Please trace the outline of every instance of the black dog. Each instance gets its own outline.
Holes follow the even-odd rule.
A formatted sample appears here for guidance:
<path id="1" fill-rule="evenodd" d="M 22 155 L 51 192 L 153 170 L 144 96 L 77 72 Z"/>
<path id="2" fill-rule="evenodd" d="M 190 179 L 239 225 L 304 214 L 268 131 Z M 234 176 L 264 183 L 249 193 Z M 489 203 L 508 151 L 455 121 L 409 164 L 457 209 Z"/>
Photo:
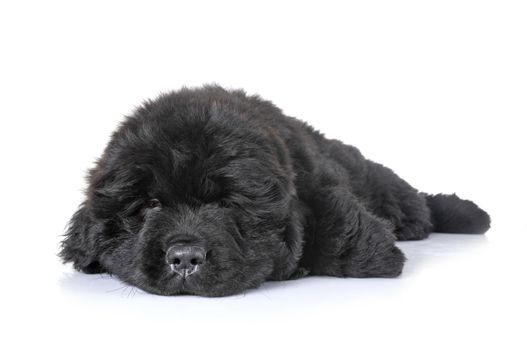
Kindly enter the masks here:
<path id="1" fill-rule="evenodd" d="M 104 153 L 90 173 L 86 199 L 72 218 L 62 245 L 61 256 L 65 262 L 73 262 L 75 268 L 87 273 L 111 273 L 128 283 L 149 292 L 166 295 L 193 294 L 208 296 L 224 296 L 257 286 L 265 281 L 298 278 L 308 274 L 350 277 L 394 277 L 401 273 L 405 257 L 394 244 L 395 240 L 416 240 L 426 238 L 432 230 L 444 232 L 483 233 L 490 227 L 490 217 L 472 202 L 450 195 L 427 195 L 419 192 L 387 168 L 364 158 L 356 148 L 325 137 L 303 122 L 283 115 L 280 109 L 256 96 L 248 96 L 242 91 L 228 91 L 216 85 L 196 89 L 183 89 L 147 102 L 122 124 L 114 134 Z"/>

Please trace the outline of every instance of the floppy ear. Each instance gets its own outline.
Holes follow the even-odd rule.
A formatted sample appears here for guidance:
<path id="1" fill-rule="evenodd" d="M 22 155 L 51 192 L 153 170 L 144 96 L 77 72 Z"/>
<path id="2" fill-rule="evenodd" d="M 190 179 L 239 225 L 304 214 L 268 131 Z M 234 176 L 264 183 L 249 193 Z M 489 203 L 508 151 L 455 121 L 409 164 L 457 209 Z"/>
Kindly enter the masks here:
<path id="1" fill-rule="evenodd" d="M 87 207 L 86 202 L 83 202 L 70 221 L 66 231 L 65 238 L 61 243 L 61 251 L 58 255 L 66 262 L 73 262 L 74 268 L 86 273 L 101 273 L 105 271 L 97 260 L 97 237 L 103 230 L 104 224 L 98 222 L 91 216 Z"/>

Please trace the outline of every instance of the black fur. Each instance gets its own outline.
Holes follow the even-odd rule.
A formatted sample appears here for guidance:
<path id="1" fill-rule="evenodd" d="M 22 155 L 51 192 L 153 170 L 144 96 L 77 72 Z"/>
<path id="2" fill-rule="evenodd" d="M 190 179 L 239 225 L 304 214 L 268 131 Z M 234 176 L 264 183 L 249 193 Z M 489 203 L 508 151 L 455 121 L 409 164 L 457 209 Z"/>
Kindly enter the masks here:
<path id="1" fill-rule="evenodd" d="M 356 148 L 325 137 L 303 122 L 283 115 L 273 104 L 239 90 L 228 91 L 216 85 L 196 89 L 183 89 L 147 102 L 122 123 L 88 177 L 89 183 L 86 199 L 72 218 L 62 245 L 61 256 L 65 262 L 73 262 L 75 268 L 88 273 L 108 272 L 131 284 L 150 292 L 164 295 L 189 294 L 220 296 L 236 293 L 257 286 L 267 280 L 285 280 L 310 274 L 350 277 L 394 277 L 401 273 L 405 257 L 393 242 L 426 238 L 432 230 L 474 233 L 487 231 L 490 221 L 488 215 L 473 203 L 451 195 L 429 196 L 419 192 L 387 168 L 364 158 Z M 175 243 L 201 246 L 207 250 L 206 262 L 198 272 L 186 278 L 174 274 L 165 261 L 166 249 Z"/>

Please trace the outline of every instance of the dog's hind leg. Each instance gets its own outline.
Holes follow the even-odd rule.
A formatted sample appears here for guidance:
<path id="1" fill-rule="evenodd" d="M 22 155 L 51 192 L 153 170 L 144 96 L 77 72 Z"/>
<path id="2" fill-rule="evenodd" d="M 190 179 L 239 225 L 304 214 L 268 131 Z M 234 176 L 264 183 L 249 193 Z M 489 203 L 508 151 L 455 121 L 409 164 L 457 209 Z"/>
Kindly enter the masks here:
<path id="1" fill-rule="evenodd" d="M 313 229 L 311 242 L 307 245 L 310 269 L 313 275 L 327 275 L 347 277 L 395 277 L 401 273 L 405 259 L 404 255 L 394 244 L 396 238 L 393 232 L 393 224 L 376 216 L 366 209 L 354 195 L 344 186 L 333 186 L 319 189 L 310 202 L 315 218 L 315 225 Z"/>
<path id="2" fill-rule="evenodd" d="M 367 161 L 369 171 L 368 180 L 370 191 L 367 196 L 368 207 L 372 210 L 374 214 L 382 218 L 390 221 L 394 226 L 394 232 L 398 240 L 419 240 L 428 237 L 431 231 L 432 227 L 430 211 L 424 196 L 397 175 L 389 168 L 373 162 Z"/>

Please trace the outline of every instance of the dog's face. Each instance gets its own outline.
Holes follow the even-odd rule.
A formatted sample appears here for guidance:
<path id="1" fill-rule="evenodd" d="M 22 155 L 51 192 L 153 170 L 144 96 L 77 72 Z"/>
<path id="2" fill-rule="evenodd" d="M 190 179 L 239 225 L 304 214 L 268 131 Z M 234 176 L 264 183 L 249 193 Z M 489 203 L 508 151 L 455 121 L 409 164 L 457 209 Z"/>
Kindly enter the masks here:
<path id="1" fill-rule="evenodd" d="M 116 133 L 96 167 L 90 172 L 87 199 L 72 219 L 63 245 L 62 256 L 65 261 L 73 261 L 76 267 L 86 272 L 106 271 L 129 283 L 149 292 L 166 295 L 187 294 L 218 296 L 233 294 L 255 286 L 269 278 L 284 279 L 295 269 L 300 255 L 301 240 L 298 221 L 294 209 L 295 195 L 291 177 L 276 149 L 251 130 L 241 130 L 236 136 L 223 130 L 220 122 L 209 121 L 199 128 L 194 124 L 156 125 L 131 119 Z"/>

